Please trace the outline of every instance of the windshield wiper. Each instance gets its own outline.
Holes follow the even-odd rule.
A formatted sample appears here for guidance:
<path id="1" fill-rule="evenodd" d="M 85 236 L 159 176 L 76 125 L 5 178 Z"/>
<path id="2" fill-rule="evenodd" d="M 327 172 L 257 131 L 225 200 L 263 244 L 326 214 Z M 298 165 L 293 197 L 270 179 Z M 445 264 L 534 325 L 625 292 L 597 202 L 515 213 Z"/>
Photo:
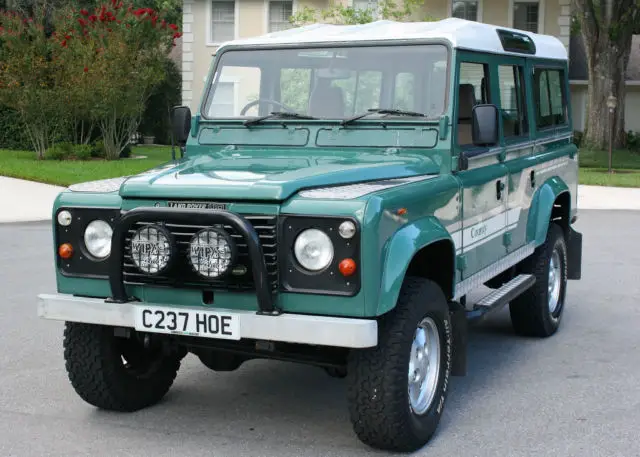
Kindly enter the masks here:
<path id="1" fill-rule="evenodd" d="M 246 120 L 243 123 L 245 126 L 254 125 L 268 119 L 278 118 L 291 119 L 300 119 L 313 120 L 318 118 L 293 112 L 278 111 L 274 111 L 267 115 Z"/>
<path id="2" fill-rule="evenodd" d="M 370 109 L 366 112 L 341 121 L 341 125 L 346 125 L 350 123 L 370 115 L 375 114 L 383 114 L 404 116 L 417 117 L 427 117 L 427 115 L 422 113 L 397 109 L 381 108 L 375 109 Z"/>

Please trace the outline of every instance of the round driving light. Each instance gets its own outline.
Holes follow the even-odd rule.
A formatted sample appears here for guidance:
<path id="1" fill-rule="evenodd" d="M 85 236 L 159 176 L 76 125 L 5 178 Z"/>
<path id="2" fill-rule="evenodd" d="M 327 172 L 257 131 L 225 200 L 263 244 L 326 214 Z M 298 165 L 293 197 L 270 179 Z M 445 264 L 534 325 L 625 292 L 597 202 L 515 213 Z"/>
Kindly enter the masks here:
<path id="1" fill-rule="evenodd" d="M 225 232 L 221 230 L 212 228 L 206 228 L 196 233 L 190 241 L 189 260 L 195 271 L 202 276 L 209 278 L 217 278 L 226 273 L 230 268 L 235 258 L 235 245 L 229 235 Z"/>
<path id="2" fill-rule="evenodd" d="M 111 248 L 111 242 L 113 231 L 110 225 L 106 222 L 102 220 L 94 220 L 88 224 L 85 230 L 84 237 L 85 246 L 90 255 L 98 259 L 103 259 L 109 256 Z"/>
<path id="3" fill-rule="evenodd" d="M 57 218 L 58 223 L 62 226 L 66 226 L 65 227 L 70 225 L 72 221 L 72 216 L 70 212 L 66 210 L 62 210 L 64 211 L 59 212 Z"/>
<path id="4" fill-rule="evenodd" d="M 345 221 L 340 224 L 340 225 L 338 230 L 341 237 L 345 239 L 349 239 L 353 237 L 354 236 L 356 232 L 356 228 L 355 224 L 351 221 Z"/>
<path id="5" fill-rule="evenodd" d="M 144 273 L 149 274 L 157 274 L 162 272 L 168 267 L 172 254 L 171 242 L 169 232 L 160 226 L 152 225 L 148 225 L 137 230 L 134 234 L 131 240 L 131 254 L 132 260 L 137 268 Z"/>
<path id="6" fill-rule="evenodd" d="M 312 271 L 319 271 L 328 267 L 333 259 L 334 253 L 334 248 L 330 239 L 323 231 L 316 229 L 307 229 L 298 236 L 294 244 L 294 251 L 297 261 L 306 269 Z"/>

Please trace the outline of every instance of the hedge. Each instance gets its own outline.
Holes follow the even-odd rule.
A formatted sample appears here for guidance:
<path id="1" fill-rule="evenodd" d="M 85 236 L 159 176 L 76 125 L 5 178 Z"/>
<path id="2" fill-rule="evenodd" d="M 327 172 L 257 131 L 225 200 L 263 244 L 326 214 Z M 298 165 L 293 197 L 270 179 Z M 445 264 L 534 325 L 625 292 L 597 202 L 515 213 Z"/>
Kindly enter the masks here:
<path id="1" fill-rule="evenodd" d="M 32 147 L 30 142 L 22 127 L 22 122 L 18 113 L 4 106 L 0 106 L 0 149 L 8 149 L 31 150 Z"/>

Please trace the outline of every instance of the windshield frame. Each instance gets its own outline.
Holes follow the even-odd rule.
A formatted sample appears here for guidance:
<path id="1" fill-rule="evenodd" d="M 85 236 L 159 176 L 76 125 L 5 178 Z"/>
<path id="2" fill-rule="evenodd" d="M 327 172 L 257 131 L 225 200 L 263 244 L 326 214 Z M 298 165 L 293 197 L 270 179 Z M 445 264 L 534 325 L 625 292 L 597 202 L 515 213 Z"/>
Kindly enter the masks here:
<path id="1" fill-rule="evenodd" d="M 384 118 L 373 116 L 368 116 L 360 120 L 357 124 L 388 122 L 401 123 L 435 123 L 443 116 L 450 114 L 451 109 L 450 102 L 453 48 L 449 40 L 441 38 L 402 40 L 380 40 L 349 42 L 334 42 L 330 41 L 310 43 L 291 43 L 256 45 L 247 45 L 230 43 L 223 46 L 216 51 L 209 73 L 206 79 L 199 107 L 200 119 L 205 122 L 240 123 L 258 116 L 209 117 L 205 115 L 207 105 L 214 93 L 213 86 L 213 80 L 217 73 L 224 54 L 230 51 L 256 51 L 279 50 L 312 49 L 326 49 L 387 46 L 411 46 L 440 45 L 444 46 L 446 54 L 446 81 L 443 108 L 442 112 L 435 117 L 415 117 L 384 115 L 389 117 Z M 275 119 L 265 119 L 264 124 L 275 122 L 299 123 L 334 124 L 342 122 L 345 118 L 337 118 L 333 119 L 323 118 L 310 120 L 304 119 Z"/>

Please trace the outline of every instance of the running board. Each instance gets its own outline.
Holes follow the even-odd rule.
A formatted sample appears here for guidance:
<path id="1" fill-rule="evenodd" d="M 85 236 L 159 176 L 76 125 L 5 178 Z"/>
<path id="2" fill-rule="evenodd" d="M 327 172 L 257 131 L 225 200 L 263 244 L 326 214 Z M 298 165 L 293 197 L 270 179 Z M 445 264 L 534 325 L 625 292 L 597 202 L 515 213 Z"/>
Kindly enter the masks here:
<path id="1" fill-rule="evenodd" d="M 467 320 L 478 321 L 490 312 L 498 310 L 523 293 L 535 284 L 536 279 L 534 275 L 526 274 L 520 274 L 510 281 L 503 285 L 503 286 L 487 295 L 474 305 L 472 310 L 466 312 Z"/>

